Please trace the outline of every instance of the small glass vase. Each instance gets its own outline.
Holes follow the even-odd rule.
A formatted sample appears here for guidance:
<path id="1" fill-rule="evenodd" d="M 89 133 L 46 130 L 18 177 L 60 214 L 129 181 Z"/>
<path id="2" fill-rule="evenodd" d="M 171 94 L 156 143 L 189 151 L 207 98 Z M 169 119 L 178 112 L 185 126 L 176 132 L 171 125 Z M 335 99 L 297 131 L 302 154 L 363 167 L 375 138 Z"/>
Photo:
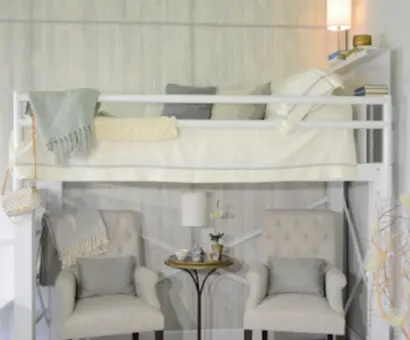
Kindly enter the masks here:
<path id="1" fill-rule="evenodd" d="M 215 260 L 221 260 L 222 255 L 224 247 L 222 244 L 216 242 L 212 244 L 212 250 L 214 254 L 217 254 L 217 259 Z"/>

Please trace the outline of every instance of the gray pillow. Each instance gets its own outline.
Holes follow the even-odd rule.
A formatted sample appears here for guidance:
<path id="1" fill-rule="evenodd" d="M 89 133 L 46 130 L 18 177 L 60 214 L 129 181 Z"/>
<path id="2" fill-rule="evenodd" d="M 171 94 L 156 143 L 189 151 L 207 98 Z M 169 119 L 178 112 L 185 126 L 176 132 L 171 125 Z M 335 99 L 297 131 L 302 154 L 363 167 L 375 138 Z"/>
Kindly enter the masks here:
<path id="1" fill-rule="evenodd" d="M 263 120 L 265 117 L 265 113 L 267 104 L 250 104 L 246 105 L 243 105 L 239 111 L 239 115 L 240 119 L 247 120 Z M 252 91 L 249 95 L 271 95 L 271 83 L 269 82 L 258 87 Z"/>
<path id="2" fill-rule="evenodd" d="M 100 296 L 116 294 L 120 294 L 135 295 L 134 280 L 135 257 L 129 256 L 122 257 L 115 257 L 77 258 L 78 274 L 78 281 L 77 298 L 86 298 L 96 296 Z"/>
<path id="3" fill-rule="evenodd" d="M 162 112 L 162 116 L 174 116 L 178 119 L 210 119 L 211 115 L 212 109 L 213 104 L 165 104 Z M 205 87 L 183 86 L 175 84 L 168 84 L 166 87 L 166 94 L 177 95 L 216 95 L 216 87 Z"/>
<path id="4" fill-rule="evenodd" d="M 269 272 L 269 295 L 275 294 L 292 293 L 312 294 L 323 297 L 325 295 L 324 290 L 324 278 L 326 262 L 322 259 L 308 258 L 281 258 L 271 257 L 268 262 Z"/>

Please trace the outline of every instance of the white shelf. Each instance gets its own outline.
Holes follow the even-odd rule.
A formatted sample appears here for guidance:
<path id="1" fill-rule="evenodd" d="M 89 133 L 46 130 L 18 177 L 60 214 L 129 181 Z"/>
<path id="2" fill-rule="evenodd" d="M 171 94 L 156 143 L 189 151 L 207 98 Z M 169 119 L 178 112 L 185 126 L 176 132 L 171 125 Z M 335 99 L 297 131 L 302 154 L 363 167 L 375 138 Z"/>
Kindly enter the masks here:
<path id="1" fill-rule="evenodd" d="M 389 50 L 382 48 L 370 48 L 353 54 L 345 60 L 341 60 L 333 63 L 329 65 L 331 71 L 333 72 L 344 73 L 348 72 L 352 69 L 359 66 L 361 64 L 370 62 L 373 59 L 383 54 Z"/>

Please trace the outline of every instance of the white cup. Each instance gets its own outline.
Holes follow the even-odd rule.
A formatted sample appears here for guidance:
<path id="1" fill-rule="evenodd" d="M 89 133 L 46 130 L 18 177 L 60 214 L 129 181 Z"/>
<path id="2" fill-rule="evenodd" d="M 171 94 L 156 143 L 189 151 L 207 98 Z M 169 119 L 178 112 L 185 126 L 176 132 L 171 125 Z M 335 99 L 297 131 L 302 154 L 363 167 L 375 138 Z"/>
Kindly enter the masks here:
<path id="1" fill-rule="evenodd" d="M 176 259 L 177 258 L 179 260 L 185 260 L 188 254 L 189 250 L 187 249 L 181 249 L 175 252 Z"/>

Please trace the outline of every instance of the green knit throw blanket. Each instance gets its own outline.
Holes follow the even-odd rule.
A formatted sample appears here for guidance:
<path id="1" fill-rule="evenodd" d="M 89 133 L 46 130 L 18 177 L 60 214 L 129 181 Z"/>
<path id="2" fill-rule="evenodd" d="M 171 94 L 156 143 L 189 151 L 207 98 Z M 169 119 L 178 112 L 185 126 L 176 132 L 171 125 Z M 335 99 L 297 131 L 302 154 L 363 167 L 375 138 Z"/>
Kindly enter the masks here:
<path id="1" fill-rule="evenodd" d="M 93 130 L 92 125 L 99 97 L 99 91 L 94 89 L 85 89 L 73 89 L 62 91 L 35 91 L 29 93 L 29 102 L 30 108 L 35 115 L 36 125 L 36 129 L 40 138 L 44 141 L 50 151 L 54 153 L 56 158 L 56 162 L 60 164 L 64 164 L 70 156 L 77 154 L 82 155 L 88 154 L 93 141 Z"/>

